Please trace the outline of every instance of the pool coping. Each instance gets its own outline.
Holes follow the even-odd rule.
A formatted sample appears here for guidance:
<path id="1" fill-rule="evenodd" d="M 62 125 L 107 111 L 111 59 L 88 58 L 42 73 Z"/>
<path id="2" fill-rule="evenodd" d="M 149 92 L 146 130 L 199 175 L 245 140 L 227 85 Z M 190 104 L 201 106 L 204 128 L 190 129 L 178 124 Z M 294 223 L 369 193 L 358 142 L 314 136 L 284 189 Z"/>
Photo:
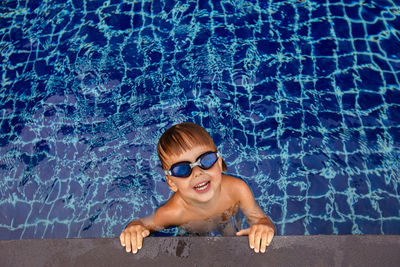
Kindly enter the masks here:
<path id="1" fill-rule="evenodd" d="M 150 237 L 146 238 L 142 249 L 135 255 L 125 252 L 116 238 L 80 239 L 34 239 L 12 240 L 0 240 L 0 266 L 120 266 L 268 266 L 398 266 L 400 262 L 400 235 L 315 235 L 311 236 L 276 236 L 265 254 L 257 253 L 249 249 L 247 237 Z"/>

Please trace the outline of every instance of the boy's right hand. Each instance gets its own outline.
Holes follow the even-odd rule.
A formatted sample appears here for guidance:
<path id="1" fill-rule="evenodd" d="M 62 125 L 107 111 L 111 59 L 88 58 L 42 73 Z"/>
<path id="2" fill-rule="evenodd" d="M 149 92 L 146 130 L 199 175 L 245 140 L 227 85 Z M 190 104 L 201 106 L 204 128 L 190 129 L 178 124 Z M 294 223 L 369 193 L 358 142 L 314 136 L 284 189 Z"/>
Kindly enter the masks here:
<path id="1" fill-rule="evenodd" d="M 139 251 L 138 250 L 142 248 L 142 246 L 143 238 L 147 237 L 150 233 L 150 231 L 141 224 L 134 223 L 130 223 L 120 235 L 120 239 L 121 245 L 125 247 L 126 248 L 126 252 L 131 252 L 135 254 Z"/>

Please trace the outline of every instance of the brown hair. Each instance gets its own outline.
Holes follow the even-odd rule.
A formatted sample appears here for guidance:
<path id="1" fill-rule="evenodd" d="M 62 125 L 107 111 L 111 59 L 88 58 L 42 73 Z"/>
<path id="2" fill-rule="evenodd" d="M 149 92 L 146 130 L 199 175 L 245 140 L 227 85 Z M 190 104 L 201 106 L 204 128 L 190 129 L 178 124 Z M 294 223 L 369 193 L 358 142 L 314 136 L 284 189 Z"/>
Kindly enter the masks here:
<path id="1" fill-rule="evenodd" d="M 184 152 L 189 150 L 195 146 L 212 146 L 215 151 L 217 151 L 216 145 L 214 143 L 211 137 L 206 130 L 202 127 L 194 123 L 184 122 L 173 126 L 165 131 L 160 138 L 157 147 L 157 152 L 164 170 L 167 168 L 165 162 L 166 158 L 170 155 L 179 155 Z M 221 157 L 223 171 L 227 170 L 226 164 Z"/>

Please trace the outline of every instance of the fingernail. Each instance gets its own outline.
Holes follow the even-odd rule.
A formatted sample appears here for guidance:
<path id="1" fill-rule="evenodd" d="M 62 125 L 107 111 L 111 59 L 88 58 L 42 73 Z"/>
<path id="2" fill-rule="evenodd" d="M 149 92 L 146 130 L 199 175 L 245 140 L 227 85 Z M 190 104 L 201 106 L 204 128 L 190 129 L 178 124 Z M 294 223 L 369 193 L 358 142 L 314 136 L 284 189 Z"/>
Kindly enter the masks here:
<path id="1" fill-rule="evenodd" d="M 259 250 L 257 249 L 254 250 L 256 251 L 254 252 L 259 253 Z"/>
<path id="2" fill-rule="evenodd" d="M 137 252 L 137 250 L 134 250 L 133 253 L 136 254 Z"/>
<path id="3" fill-rule="evenodd" d="M 126 249 L 126 252 L 130 252 L 130 250 L 128 249 Z"/>
<path id="4" fill-rule="evenodd" d="M 141 246 L 137 248 L 139 249 L 143 248 L 141 247 Z"/>

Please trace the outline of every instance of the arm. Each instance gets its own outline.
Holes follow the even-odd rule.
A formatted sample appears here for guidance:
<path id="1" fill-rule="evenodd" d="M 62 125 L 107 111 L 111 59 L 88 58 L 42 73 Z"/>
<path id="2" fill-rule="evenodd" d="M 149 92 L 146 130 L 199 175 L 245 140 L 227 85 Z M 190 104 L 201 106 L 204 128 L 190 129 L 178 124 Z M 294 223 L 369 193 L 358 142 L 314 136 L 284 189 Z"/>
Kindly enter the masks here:
<path id="1" fill-rule="evenodd" d="M 236 183 L 235 188 L 238 193 L 240 206 L 248 221 L 251 228 L 243 229 L 236 234 L 240 236 L 244 235 L 248 235 L 250 248 L 252 248 L 257 254 L 260 250 L 263 254 L 265 252 L 266 248 L 270 243 L 275 233 L 275 226 L 269 218 L 263 211 L 256 202 L 252 193 L 250 189 L 247 184 L 243 181 L 238 179 L 235 183 Z"/>

